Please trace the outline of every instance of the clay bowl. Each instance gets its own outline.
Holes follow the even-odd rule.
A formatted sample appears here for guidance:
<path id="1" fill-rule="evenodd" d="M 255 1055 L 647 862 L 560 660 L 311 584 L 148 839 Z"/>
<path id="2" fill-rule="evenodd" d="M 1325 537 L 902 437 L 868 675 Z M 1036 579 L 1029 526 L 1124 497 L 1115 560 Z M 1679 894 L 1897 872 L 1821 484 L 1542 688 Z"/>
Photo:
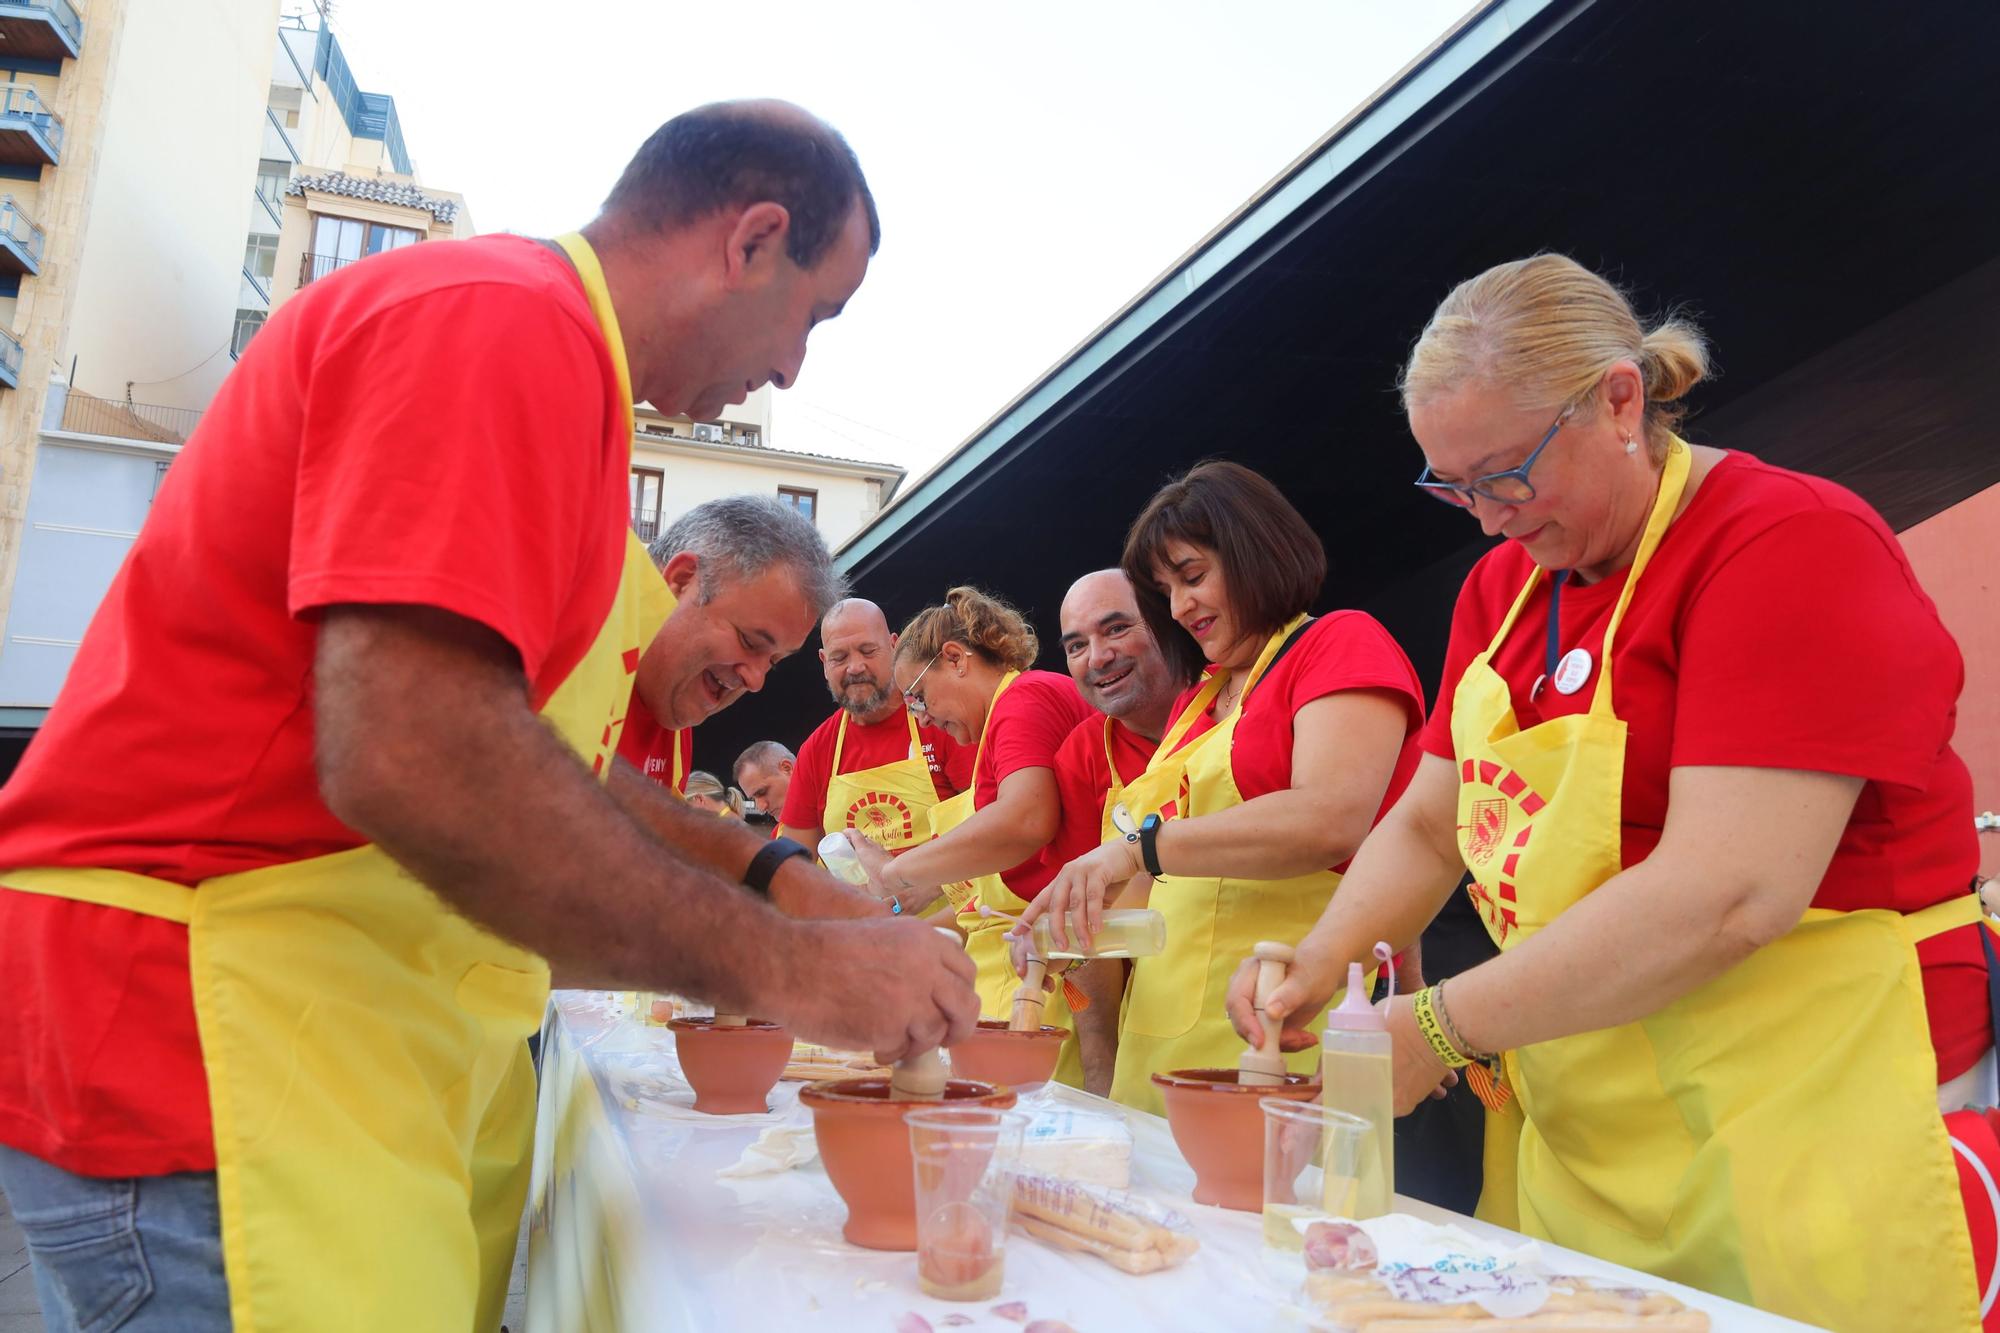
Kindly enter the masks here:
<path id="1" fill-rule="evenodd" d="M 819 1151 L 829 1178 L 849 1209 L 842 1236 L 852 1244 L 877 1250 L 912 1251 L 917 1247 L 913 1167 L 909 1131 L 902 1118 L 908 1110 L 944 1105 L 1007 1109 L 1016 1103 L 1014 1091 L 987 1083 L 955 1078 L 948 1080 L 942 1101 L 909 1100 L 893 1095 L 887 1077 L 864 1077 L 814 1082 L 801 1090 L 800 1100 L 812 1110 Z"/>
<path id="2" fill-rule="evenodd" d="M 1004 1020 L 981 1020 L 975 1032 L 950 1048 L 951 1072 L 968 1079 L 1017 1088 L 1047 1082 L 1055 1071 L 1063 1042 L 1069 1034 L 1066 1028 L 1045 1025 L 1035 1029 L 1012 1031 Z"/>
<path id="3" fill-rule="evenodd" d="M 1287 1073 L 1283 1085 L 1241 1084 L 1238 1069 L 1188 1069 L 1152 1075 L 1152 1080 L 1160 1089 L 1173 1138 L 1197 1176 L 1193 1194 L 1195 1202 L 1251 1212 L 1261 1212 L 1263 1200 L 1264 1123 L 1259 1101 L 1266 1096 L 1308 1101 L 1317 1099 L 1321 1086 L 1317 1076 Z"/>
<path id="4" fill-rule="evenodd" d="M 723 1114 L 761 1113 L 768 1110 L 767 1097 L 789 1060 L 794 1043 L 788 1029 L 778 1024 L 752 1019 L 741 1026 L 716 1026 L 710 1018 L 674 1018 L 667 1024 L 674 1033 L 681 1067 L 696 1095 L 694 1109 L 702 1113 Z"/>

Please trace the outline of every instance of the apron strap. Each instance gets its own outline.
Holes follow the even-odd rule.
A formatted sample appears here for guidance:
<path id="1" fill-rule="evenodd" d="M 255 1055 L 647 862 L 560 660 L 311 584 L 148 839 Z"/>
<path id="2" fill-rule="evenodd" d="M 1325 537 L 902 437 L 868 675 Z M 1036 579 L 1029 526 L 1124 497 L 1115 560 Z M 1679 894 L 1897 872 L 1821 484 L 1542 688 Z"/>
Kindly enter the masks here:
<path id="1" fill-rule="evenodd" d="M 627 436 L 632 437 L 636 431 L 628 361 L 619 323 L 602 268 L 593 248 L 581 232 L 572 232 L 556 237 L 554 242 L 567 256 L 581 279 L 587 300 L 605 338 L 618 385 Z"/>
<path id="2" fill-rule="evenodd" d="M 982 724 L 981 736 L 975 751 L 975 757 L 972 771 L 974 784 L 976 788 L 978 770 L 990 731 L 991 714 L 999 699 L 1021 673 L 1017 670 L 1005 673 L 990 700 Z"/>
<path id="3" fill-rule="evenodd" d="M 115 908 L 184 925 L 191 920 L 195 889 L 188 886 L 130 872 L 89 868 L 33 868 L 0 873 L 0 888 L 61 898 Z"/>
<path id="4" fill-rule="evenodd" d="M 839 775 L 845 735 L 848 721 L 848 715 L 844 707 L 840 712 L 840 720 L 837 727 L 836 740 L 829 772 L 829 783 Z"/>
<path id="5" fill-rule="evenodd" d="M 1676 514 L 1691 470 L 1691 448 L 1676 436 L 1672 436 L 1655 500 L 1637 551 L 1605 633 L 1598 679 L 1590 711 L 1595 715 L 1608 718 L 1614 716 L 1612 699 L 1611 668 L 1615 636 L 1630 604 L 1639 581 Z"/>
<path id="6" fill-rule="evenodd" d="M 921 761 L 925 759 L 921 735 L 913 714 L 905 705 L 904 712 L 910 739 L 910 747 L 908 758 Z M 846 720 L 843 715 L 842 732 L 844 736 Z M 836 773 L 837 769 L 837 748 L 836 755 Z"/>
<path id="7" fill-rule="evenodd" d="M 1116 723 L 1115 719 L 1107 715 L 1104 720 L 1102 732 L 1103 747 L 1109 775 L 1109 784 L 1105 798 L 1107 802 L 1114 802 L 1123 790 L 1123 779 L 1117 768 L 1113 739 L 1113 729 Z"/>

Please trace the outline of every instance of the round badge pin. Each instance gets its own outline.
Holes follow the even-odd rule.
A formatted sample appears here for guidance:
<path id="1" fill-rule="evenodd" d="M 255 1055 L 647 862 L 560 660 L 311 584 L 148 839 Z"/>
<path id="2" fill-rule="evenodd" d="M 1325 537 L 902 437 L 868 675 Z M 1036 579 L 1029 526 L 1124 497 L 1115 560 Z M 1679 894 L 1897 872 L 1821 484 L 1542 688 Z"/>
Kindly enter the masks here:
<path id="1" fill-rule="evenodd" d="M 1556 690 L 1563 695 L 1574 695 L 1589 678 L 1592 668 L 1592 658 L 1588 651 L 1582 648 L 1576 648 L 1564 655 L 1558 665 L 1553 681 Z"/>

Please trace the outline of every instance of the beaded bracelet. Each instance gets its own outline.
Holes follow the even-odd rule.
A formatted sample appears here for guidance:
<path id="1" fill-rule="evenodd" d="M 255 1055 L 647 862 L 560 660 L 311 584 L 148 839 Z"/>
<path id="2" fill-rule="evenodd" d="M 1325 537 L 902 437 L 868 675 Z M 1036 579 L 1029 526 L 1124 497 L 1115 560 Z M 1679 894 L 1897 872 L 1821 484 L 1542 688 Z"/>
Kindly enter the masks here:
<path id="1" fill-rule="evenodd" d="M 1496 1059 L 1495 1055 L 1481 1051 L 1461 1037 L 1450 1016 L 1444 998 L 1445 981 L 1441 980 L 1434 988 L 1432 1008 L 1452 1045 L 1467 1054 L 1473 1063 L 1491 1063 Z"/>
<path id="2" fill-rule="evenodd" d="M 1445 1035 L 1434 1006 L 1437 987 L 1433 986 L 1417 993 L 1413 999 L 1413 1013 L 1420 1030 L 1433 1051 L 1448 1068 L 1455 1069 L 1463 1068 L 1471 1063 L 1471 1059 L 1459 1051 Z"/>

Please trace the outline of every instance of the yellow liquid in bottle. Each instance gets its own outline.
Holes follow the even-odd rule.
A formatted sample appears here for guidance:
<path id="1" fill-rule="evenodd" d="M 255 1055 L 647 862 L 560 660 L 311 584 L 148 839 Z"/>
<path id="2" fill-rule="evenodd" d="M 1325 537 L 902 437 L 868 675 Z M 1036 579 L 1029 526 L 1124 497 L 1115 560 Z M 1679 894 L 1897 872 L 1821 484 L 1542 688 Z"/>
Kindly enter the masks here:
<path id="1" fill-rule="evenodd" d="M 1391 1057 L 1388 1051 L 1354 1049 L 1364 1044 L 1387 1046 L 1386 1034 L 1336 1032 L 1330 1029 L 1325 1035 L 1327 1046 L 1323 1062 L 1324 1105 L 1359 1117 L 1371 1127 L 1351 1163 L 1331 1151 L 1326 1163 L 1327 1212 L 1361 1221 L 1391 1212 L 1394 1188 L 1393 1085 Z M 1335 1185 L 1340 1184 L 1341 1206 L 1335 1207 Z"/>

